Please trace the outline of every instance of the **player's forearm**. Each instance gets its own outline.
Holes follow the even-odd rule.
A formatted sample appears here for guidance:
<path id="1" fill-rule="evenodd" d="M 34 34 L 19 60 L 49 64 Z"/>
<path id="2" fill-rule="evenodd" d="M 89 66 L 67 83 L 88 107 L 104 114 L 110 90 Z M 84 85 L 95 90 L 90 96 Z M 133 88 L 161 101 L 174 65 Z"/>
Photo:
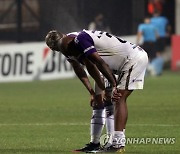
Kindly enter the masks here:
<path id="1" fill-rule="evenodd" d="M 73 66 L 74 71 L 77 76 L 81 81 L 84 85 L 91 95 L 95 94 L 94 93 L 94 91 L 91 85 L 87 75 L 83 68 L 79 66 Z"/>
<path id="2" fill-rule="evenodd" d="M 91 54 L 88 56 L 88 58 L 89 60 L 96 65 L 98 69 L 107 79 L 111 84 L 113 87 L 116 87 L 116 82 L 115 77 L 114 77 L 112 72 L 109 67 L 104 61 L 98 54 L 99 53 L 95 52 Z"/>
<path id="3" fill-rule="evenodd" d="M 100 62 L 102 63 L 96 63 L 96 65 L 101 72 L 107 79 L 111 84 L 113 87 L 116 87 L 116 81 L 112 73 L 112 72 L 109 67 L 105 62 Z"/>
<path id="4" fill-rule="evenodd" d="M 87 60 L 85 61 L 86 67 L 87 69 L 92 78 L 93 78 L 98 85 L 100 89 L 101 88 L 103 91 L 105 89 L 104 82 L 102 79 L 102 78 L 99 71 L 96 66 L 96 65 L 91 62 L 92 61 Z"/>

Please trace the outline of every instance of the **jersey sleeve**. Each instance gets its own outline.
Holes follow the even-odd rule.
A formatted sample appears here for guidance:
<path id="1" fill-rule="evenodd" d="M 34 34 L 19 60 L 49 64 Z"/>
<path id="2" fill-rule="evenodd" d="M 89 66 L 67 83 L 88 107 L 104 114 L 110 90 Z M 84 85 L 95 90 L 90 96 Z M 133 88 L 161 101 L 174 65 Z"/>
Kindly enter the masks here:
<path id="1" fill-rule="evenodd" d="M 95 45 L 94 47 L 94 42 L 90 35 L 83 31 L 84 32 L 81 32 L 77 37 L 76 36 L 74 40 L 78 50 L 82 53 L 83 57 L 86 57 L 91 54 L 95 52 L 96 52 Z"/>

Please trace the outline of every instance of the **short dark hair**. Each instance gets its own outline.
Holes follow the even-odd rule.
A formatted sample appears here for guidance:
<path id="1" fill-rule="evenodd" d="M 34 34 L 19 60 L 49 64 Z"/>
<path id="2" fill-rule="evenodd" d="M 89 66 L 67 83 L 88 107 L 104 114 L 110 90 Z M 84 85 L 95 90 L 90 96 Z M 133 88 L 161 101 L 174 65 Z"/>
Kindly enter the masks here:
<path id="1" fill-rule="evenodd" d="M 46 43 L 50 49 L 51 48 L 52 50 L 56 50 L 55 49 L 57 45 L 58 40 L 62 38 L 63 36 L 63 34 L 62 34 L 56 30 L 51 30 L 53 31 L 49 31 L 45 38 Z"/>

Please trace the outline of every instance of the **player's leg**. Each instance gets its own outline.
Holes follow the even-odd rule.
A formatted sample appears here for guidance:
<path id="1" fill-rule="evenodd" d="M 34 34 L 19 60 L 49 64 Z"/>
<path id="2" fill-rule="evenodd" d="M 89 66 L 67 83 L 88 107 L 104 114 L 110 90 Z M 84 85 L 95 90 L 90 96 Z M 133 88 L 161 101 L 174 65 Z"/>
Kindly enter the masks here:
<path id="1" fill-rule="evenodd" d="M 115 130 L 114 134 L 113 145 L 111 146 L 107 149 L 105 149 L 105 151 L 112 152 L 122 152 L 124 151 L 125 143 L 125 134 L 123 130 L 126 126 L 128 115 L 127 103 L 127 99 L 132 92 L 134 90 L 139 89 L 143 89 L 144 79 L 146 69 L 148 62 L 147 54 L 142 50 L 139 51 L 141 51 L 139 57 L 130 62 L 122 69 L 122 74 L 124 75 L 120 75 L 120 80 L 118 79 L 120 81 L 117 87 L 118 88 L 118 92 L 117 94 L 115 93 L 117 95 L 114 100 L 115 106 L 115 114 L 114 112 L 115 120 Z"/>
<path id="2" fill-rule="evenodd" d="M 106 131 L 108 135 L 112 138 L 114 133 L 114 107 L 111 100 L 112 88 L 108 81 L 104 77 L 105 89 L 105 94 L 95 83 L 95 89 L 96 97 L 95 99 L 96 101 L 93 107 L 93 112 L 97 112 L 101 113 L 101 110 L 102 110 L 102 113 L 97 117 L 102 117 L 102 119 L 97 119 L 97 123 L 96 121 L 94 125 L 94 118 L 91 119 L 91 142 L 97 143 L 99 141 L 102 131 L 103 127 L 98 126 L 98 123 L 104 124 L 105 121 L 106 125 Z M 111 144 L 113 142 L 109 140 Z M 103 108 L 105 108 L 105 113 L 104 111 Z M 104 116 L 104 112 L 105 114 Z M 94 117 L 93 115 L 92 117 Z"/>
<path id="3" fill-rule="evenodd" d="M 109 145 L 113 145 L 112 144 L 114 133 L 114 106 L 111 99 L 112 92 L 112 88 L 109 82 L 107 82 L 109 81 L 105 79 L 105 91 L 104 100 L 104 104 L 106 115 L 106 133 L 109 137 L 108 143 L 106 143 L 106 147 L 111 146 Z"/>
<path id="4" fill-rule="evenodd" d="M 118 94 L 117 95 L 119 94 L 118 100 L 116 99 L 117 100 L 113 102 L 115 108 L 114 115 L 114 121 L 115 125 L 114 127 L 115 131 L 114 132 L 113 141 L 112 145 L 103 149 L 101 149 L 94 152 L 120 152 L 120 153 L 124 152 L 125 142 L 125 129 L 128 116 L 127 104 L 127 100 L 128 96 L 132 93 L 132 90 L 118 90 Z"/>
<path id="5" fill-rule="evenodd" d="M 124 132 L 126 125 L 128 117 L 127 100 L 128 96 L 132 93 L 132 90 L 118 90 L 118 93 L 122 95 L 121 96 L 119 100 L 115 103 L 114 102 L 115 107 L 115 111 L 114 115 L 115 119 L 115 127 L 114 138 L 113 143 L 115 148 L 120 148 L 125 146 L 125 132 Z"/>
<path id="6" fill-rule="evenodd" d="M 119 93 L 122 95 L 118 102 L 114 103 L 115 107 L 115 130 L 118 130 L 123 131 L 124 127 L 125 128 L 127 121 L 128 115 L 127 102 L 126 102 L 128 97 L 132 92 L 132 90 L 118 90 L 118 94 Z"/>
<path id="7" fill-rule="evenodd" d="M 102 90 L 98 87 L 96 83 L 95 84 L 95 95 L 96 93 L 95 100 L 96 100 L 92 105 L 93 111 L 92 109 L 92 114 L 90 126 L 90 137 L 91 135 L 90 143 L 88 144 L 86 144 L 86 146 L 80 149 L 79 149 L 75 151 L 88 152 L 92 152 L 90 151 L 99 149 L 100 145 L 100 140 L 101 134 L 105 124 L 105 112 L 103 98 L 104 95 Z"/>
<path id="8" fill-rule="evenodd" d="M 120 148 L 125 146 L 125 134 L 123 131 L 123 130 L 126 126 L 128 115 L 127 103 L 127 99 L 132 92 L 134 90 L 139 89 L 143 89 L 144 79 L 146 68 L 148 64 L 148 58 L 146 52 L 141 49 L 139 53 L 139 57 L 131 61 L 127 66 L 123 68 L 124 75 L 121 80 L 121 81 L 117 87 L 118 87 L 118 93 L 121 94 L 121 97 L 117 97 L 120 98 L 116 101 L 115 106 L 115 125 L 114 144 L 113 148 Z M 137 53 L 138 51 L 140 49 L 137 49 Z"/>
<path id="9" fill-rule="evenodd" d="M 95 98 L 96 102 L 94 102 L 93 106 L 93 110 L 91 120 L 91 126 L 90 130 L 91 140 L 90 142 L 97 144 L 99 144 L 100 140 L 100 138 L 103 128 L 105 124 L 105 112 L 103 100 L 103 95 L 99 93 L 98 94 L 96 90 L 96 94 Z"/>

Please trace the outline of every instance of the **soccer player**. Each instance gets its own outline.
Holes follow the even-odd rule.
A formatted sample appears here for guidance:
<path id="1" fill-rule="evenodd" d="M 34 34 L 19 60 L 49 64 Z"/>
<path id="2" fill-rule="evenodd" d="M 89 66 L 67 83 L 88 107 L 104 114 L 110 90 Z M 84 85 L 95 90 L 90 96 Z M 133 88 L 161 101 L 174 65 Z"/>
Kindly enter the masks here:
<path id="1" fill-rule="evenodd" d="M 89 73 L 95 81 L 98 86 L 101 90 L 105 90 L 104 81 L 103 81 L 99 72 L 101 72 L 111 85 L 112 90 L 115 109 L 114 110 L 114 116 L 115 120 L 113 141 L 112 145 L 104 150 L 104 152 L 119 152 L 123 150 L 125 146 L 125 134 L 123 131 L 126 125 L 128 113 L 126 101 L 129 95 L 136 89 L 142 89 L 143 87 L 145 71 L 148 63 L 148 59 L 147 54 L 143 49 L 138 46 L 106 32 L 98 31 L 90 31 L 84 30 L 76 34 L 72 34 L 66 35 L 59 32 L 55 30 L 48 32 L 46 39 L 46 44 L 53 50 L 61 52 L 67 59 L 71 64 L 76 74 L 85 86 L 89 92 L 91 96 L 91 101 L 95 107 L 97 102 L 96 95 L 82 66 L 85 65 Z M 115 79 L 115 74 L 119 75 L 118 76 L 118 80 Z M 100 119 L 102 119 L 102 114 L 100 114 Z M 95 118 L 98 119 L 98 116 Z"/>

